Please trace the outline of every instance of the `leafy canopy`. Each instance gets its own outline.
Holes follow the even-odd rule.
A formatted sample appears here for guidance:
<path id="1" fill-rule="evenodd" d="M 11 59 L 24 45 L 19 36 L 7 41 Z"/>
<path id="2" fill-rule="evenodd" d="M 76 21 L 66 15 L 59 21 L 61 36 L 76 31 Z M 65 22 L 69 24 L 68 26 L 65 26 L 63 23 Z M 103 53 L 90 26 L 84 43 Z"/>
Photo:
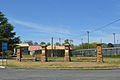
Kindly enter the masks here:
<path id="1" fill-rule="evenodd" d="M 8 20 L 2 12 L 0 12 L 0 52 L 1 50 L 1 43 L 3 42 L 7 42 L 8 44 L 8 48 L 9 50 L 13 50 L 13 49 L 16 45 L 16 44 L 20 42 L 20 38 L 19 37 L 15 37 L 16 33 L 17 32 L 13 32 L 14 29 L 13 24 L 12 26 L 9 22 L 8 24 Z"/>

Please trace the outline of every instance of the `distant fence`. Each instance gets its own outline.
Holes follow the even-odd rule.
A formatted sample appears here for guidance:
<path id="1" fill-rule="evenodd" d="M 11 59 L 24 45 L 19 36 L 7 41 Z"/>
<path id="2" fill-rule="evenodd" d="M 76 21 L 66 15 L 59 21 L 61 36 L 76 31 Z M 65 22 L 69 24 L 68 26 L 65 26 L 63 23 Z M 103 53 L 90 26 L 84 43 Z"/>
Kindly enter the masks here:
<path id="1" fill-rule="evenodd" d="M 94 49 L 86 49 L 74 50 L 72 51 L 72 55 L 75 56 L 82 56 L 80 55 L 85 56 L 91 56 L 89 55 L 94 56 L 96 56 L 96 50 L 97 52 L 96 48 Z M 110 48 L 102 48 L 102 54 L 105 55 L 120 55 L 120 47 L 114 47 Z"/>

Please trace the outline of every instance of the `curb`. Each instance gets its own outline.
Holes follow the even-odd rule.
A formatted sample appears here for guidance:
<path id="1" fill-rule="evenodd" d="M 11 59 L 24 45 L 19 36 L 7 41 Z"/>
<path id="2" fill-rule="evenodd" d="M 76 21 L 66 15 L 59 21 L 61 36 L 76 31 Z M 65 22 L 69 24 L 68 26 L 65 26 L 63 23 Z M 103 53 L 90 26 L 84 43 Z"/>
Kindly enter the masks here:
<path id="1" fill-rule="evenodd" d="M 120 68 L 103 68 L 91 69 L 87 69 L 75 68 L 23 68 L 11 67 L 3 67 L 5 66 L 1 67 L 0 68 L 13 69 L 24 69 L 29 70 L 29 69 L 42 70 L 120 70 Z"/>

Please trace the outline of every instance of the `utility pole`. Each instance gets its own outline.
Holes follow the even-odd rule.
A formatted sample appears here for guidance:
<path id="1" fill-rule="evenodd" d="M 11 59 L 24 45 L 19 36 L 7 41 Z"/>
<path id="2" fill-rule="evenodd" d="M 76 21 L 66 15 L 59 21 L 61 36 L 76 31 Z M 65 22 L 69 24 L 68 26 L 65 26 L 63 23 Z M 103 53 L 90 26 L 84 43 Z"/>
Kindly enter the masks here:
<path id="1" fill-rule="evenodd" d="M 51 57 L 55 56 L 54 55 L 53 48 L 53 36 L 51 39 Z"/>
<path id="2" fill-rule="evenodd" d="M 83 38 L 81 38 L 81 42 L 82 50 L 84 48 L 83 45 Z"/>
<path id="3" fill-rule="evenodd" d="M 102 39 L 100 39 L 100 43 L 102 44 Z"/>
<path id="4" fill-rule="evenodd" d="M 91 32 L 87 31 L 88 39 L 88 50 L 89 48 L 89 33 Z"/>
<path id="5" fill-rule="evenodd" d="M 84 49 L 83 42 L 83 38 L 81 38 L 81 45 L 82 49 Z M 81 51 L 83 57 L 84 53 L 82 50 L 82 53 Z"/>
<path id="6" fill-rule="evenodd" d="M 115 35 L 117 34 L 113 33 L 114 39 L 114 48 L 115 46 L 116 40 L 115 39 Z M 115 56 L 117 54 L 117 50 L 114 51 L 116 51 Z"/>
<path id="7" fill-rule="evenodd" d="M 116 42 L 115 39 L 115 35 L 117 34 L 113 33 L 114 39 L 114 47 Z"/>
<path id="8" fill-rule="evenodd" d="M 62 45 L 61 42 L 61 38 L 59 38 L 59 42 L 61 46 Z"/>
<path id="9" fill-rule="evenodd" d="M 119 47 L 119 43 L 118 45 L 119 40 L 117 40 L 117 47 Z"/>
<path id="10" fill-rule="evenodd" d="M 87 31 L 88 39 L 88 48 L 89 50 L 89 33 L 91 32 Z M 90 55 L 90 51 L 88 50 L 88 55 Z"/>

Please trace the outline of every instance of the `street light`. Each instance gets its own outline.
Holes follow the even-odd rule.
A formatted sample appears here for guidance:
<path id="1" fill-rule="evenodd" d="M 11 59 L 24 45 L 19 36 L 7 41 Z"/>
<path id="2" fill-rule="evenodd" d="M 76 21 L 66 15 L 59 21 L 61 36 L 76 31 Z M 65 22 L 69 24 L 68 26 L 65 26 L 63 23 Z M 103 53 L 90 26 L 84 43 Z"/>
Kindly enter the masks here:
<path id="1" fill-rule="evenodd" d="M 89 33 L 91 32 L 87 31 L 88 39 L 88 50 L 89 48 Z"/>
<path id="2" fill-rule="evenodd" d="M 114 39 L 114 47 L 116 42 L 115 39 L 115 35 L 117 34 L 113 33 Z"/>

